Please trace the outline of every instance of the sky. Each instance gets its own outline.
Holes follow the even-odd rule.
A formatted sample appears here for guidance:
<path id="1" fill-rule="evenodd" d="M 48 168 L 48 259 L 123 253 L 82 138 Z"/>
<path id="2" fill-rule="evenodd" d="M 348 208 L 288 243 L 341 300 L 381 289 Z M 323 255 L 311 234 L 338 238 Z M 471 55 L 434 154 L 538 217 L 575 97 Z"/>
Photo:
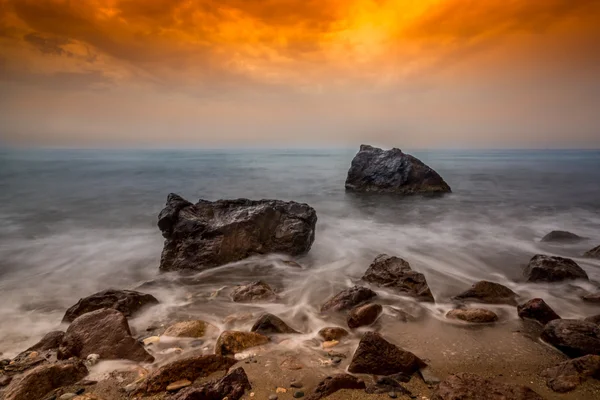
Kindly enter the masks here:
<path id="1" fill-rule="evenodd" d="M 403 148 L 483 147 L 568 148 L 600 148 L 600 0 L 0 0 L 0 142 L 11 145 L 78 146 L 293 146 L 300 145 L 329 146 L 373 143 Z"/>

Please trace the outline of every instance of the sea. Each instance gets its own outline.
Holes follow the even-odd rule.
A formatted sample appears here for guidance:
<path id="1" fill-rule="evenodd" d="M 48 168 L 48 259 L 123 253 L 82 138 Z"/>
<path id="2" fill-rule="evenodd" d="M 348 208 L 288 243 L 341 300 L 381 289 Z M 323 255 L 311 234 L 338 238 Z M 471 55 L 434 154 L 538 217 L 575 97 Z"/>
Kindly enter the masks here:
<path id="1" fill-rule="evenodd" d="M 437 302 L 425 311 L 440 319 L 451 306 L 450 298 L 480 280 L 493 280 L 514 289 L 523 299 L 542 297 L 564 318 L 579 318 L 600 313 L 600 306 L 581 302 L 580 290 L 594 290 L 600 281 L 600 261 L 583 257 L 584 252 L 600 244 L 600 150 L 406 150 L 436 170 L 450 185 L 453 193 L 440 197 L 385 197 L 345 193 L 344 181 L 357 147 L 334 149 L 118 149 L 0 149 L 0 353 L 10 357 L 40 339 L 48 331 L 66 328 L 59 324 L 66 309 L 83 297 L 108 288 L 130 289 L 141 288 L 159 298 L 161 305 L 135 326 L 142 330 L 144 325 L 183 312 L 187 318 L 202 318 L 219 325 L 226 316 L 244 308 L 231 302 L 224 293 L 233 286 L 259 279 L 267 280 L 282 296 L 276 304 L 251 306 L 282 315 L 308 333 L 325 325 L 317 310 L 324 300 L 343 288 L 356 284 L 371 262 L 380 252 L 401 257 L 425 275 Z M 236 263 L 197 274 L 192 285 L 179 284 L 177 276 L 158 272 L 163 239 L 155 222 L 170 192 L 177 193 L 191 201 L 236 198 L 295 200 L 315 207 L 318 217 L 315 241 L 309 254 L 297 259 L 302 269 L 281 265 L 271 268 L 256 268 L 253 263 Z M 526 284 L 521 271 L 535 253 L 572 257 L 588 274 L 592 283 Z M 540 239 L 552 230 L 568 230 L 588 239 L 572 244 L 541 243 Z M 402 300 L 388 292 L 381 295 L 391 303 Z M 510 311 L 507 318 L 516 319 L 516 311 Z"/>

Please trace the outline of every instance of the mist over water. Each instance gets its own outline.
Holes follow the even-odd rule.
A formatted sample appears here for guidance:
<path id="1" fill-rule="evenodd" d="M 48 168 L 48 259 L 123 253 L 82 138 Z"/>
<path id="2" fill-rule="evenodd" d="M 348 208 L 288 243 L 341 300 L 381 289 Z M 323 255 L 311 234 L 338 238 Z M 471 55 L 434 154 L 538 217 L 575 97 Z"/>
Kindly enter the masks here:
<path id="1" fill-rule="evenodd" d="M 65 310 L 80 298 L 107 288 L 138 288 L 156 295 L 162 303 L 131 323 L 142 331 L 147 325 L 176 314 L 205 319 L 222 328 L 223 317 L 235 312 L 268 310 L 290 320 L 293 327 L 312 333 L 326 324 L 317 311 L 322 302 L 337 291 L 357 282 L 375 256 L 383 252 L 405 258 L 416 271 L 424 272 L 438 305 L 427 306 L 427 313 L 442 316 L 450 298 L 481 278 L 506 284 L 525 298 L 541 296 L 563 317 L 582 317 L 600 312 L 597 306 L 582 305 L 570 285 L 530 285 L 523 283 L 522 268 L 534 254 L 543 253 L 574 258 L 594 281 L 600 281 L 600 261 L 580 257 L 584 252 L 600 244 L 600 151 L 408 151 L 438 171 L 454 190 L 452 195 L 434 198 L 412 197 L 401 198 L 345 194 L 344 187 L 345 176 L 356 150 L 117 150 L 0 150 L 0 351 L 7 355 L 19 352 L 59 325 Z M 245 197 L 253 199 L 272 198 L 305 202 L 316 208 L 318 219 L 315 244 L 309 254 L 297 260 L 304 268 L 292 268 L 267 257 L 257 261 L 232 264 L 187 277 L 188 285 L 182 285 L 177 275 L 157 273 L 163 240 L 155 222 L 169 192 L 176 192 L 189 200 Z M 282 299 L 275 304 L 245 306 L 231 303 L 227 296 L 228 287 L 262 278 L 279 290 Z M 542 236 L 554 229 L 568 230 L 591 239 L 577 244 L 552 245 L 538 242 Z M 414 304 L 409 300 L 378 289 L 383 302 Z M 576 284 L 590 290 L 595 284 Z"/>

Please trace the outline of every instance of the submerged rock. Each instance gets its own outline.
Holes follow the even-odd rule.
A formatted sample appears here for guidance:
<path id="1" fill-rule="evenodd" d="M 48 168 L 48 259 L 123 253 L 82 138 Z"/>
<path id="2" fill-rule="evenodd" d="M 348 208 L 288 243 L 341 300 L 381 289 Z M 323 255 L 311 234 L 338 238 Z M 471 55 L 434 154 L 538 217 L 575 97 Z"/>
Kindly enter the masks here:
<path id="1" fill-rule="evenodd" d="M 348 374 L 338 374 L 336 375 L 327 377 L 319 383 L 315 389 L 307 398 L 307 400 L 319 400 L 328 396 L 342 389 L 365 389 L 366 386 L 364 381 Z"/>
<path id="2" fill-rule="evenodd" d="M 39 366 L 28 371 L 21 376 L 13 380 L 4 393 L 4 400 L 24 400 L 43 399 L 46 394 L 53 390 L 63 386 L 71 385 L 82 379 L 88 374 L 88 370 L 80 360 L 68 361 Z"/>
<path id="3" fill-rule="evenodd" d="M 121 290 L 109 289 L 94 294 L 90 296 L 80 299 L 78 303 L 68 309 L 63 318 L 63 322 L 72 322 L 78 317 L 89 312 L 105 308 L 109 308 L 117 310 L 127 317 L 130 317 L 144 308 L 149 306 L 159 304 L 158 300 L 152 295 L 130 290 Z"/>
<path id="4" fill-rule="evenodd" d="M 430 400 L 503 400 L 543 400 L 543 398 L 531 389 L 525 386 L 512 384 L 506 384 L 490 379 L 484 378 L 478 375 L 469 373 L 459 373 L 448 377 L 439 384 Z"/>
<path id="5" fill-rule="evenodd" d="M 38 352 L 57 349 L 62 341 L 65 334 L 65 332 L 61 331 L 53 331 L 48 333 L 37 343 L 30 347 L 27 351 L 38 351 Z"/>
<path id="6" fill-rule="evenodd" d="M 375 332 L 367 332 L 362 337 L 351 361 L 348 371 L 352 373 L 361 373 L 377 375 L 390 375 L 398 373 L 411 374 L 426 366 L 425 363 L 412 353 L 401 349 L 393 344 L 387 341 L 379 334 Z"/>
<path id="7" fill-rule="evenodd" d="M 183 337 L 200 338 L 206 335 L 208 331 L 217 332 L 217 328 L 201 320 L 192 320 L 190 321 L 184 321 L 176 323 L 168 327 L 162 336 L 179 337 Z"/>
<path id="8" fill-rule="evenodd" d="M 235 288 L 231 293 L 231 297 L 234 302 L 265 302 L 275 300 L 277 296 L 274 290 L 266 283 L 262 281 L 257 281 L 245 285 L 241 285 Z"/>
<path id="9" fill-rule="evenodd" d="M 276 334 L 295 334 L 300 333 L 290 327 L 282 320 L 278 317 L 272 314 L 267 313 L 261 316 L 255 323 L 251 329 L 251 331 L 265 335 Z"/>
<path id="10" fill-rule="evenodd" d="M 387 151 L 363 144 L 352 161 L 345 184 L 346 190 L 357 192 L 390 193 L 405 195 L 418 194 L 433 194 L 450 193 L 451 189 L 438 173 L 415 157 L 404 153 L 400 149 L 394 148 Z"/>
<path id="11" fill-rule="evenodd" d="M 461 309 L 454 309 L 449 311 L 446 315 L 447 318 L 452 319 L 456 319 L 461 320 L 466 322 L 477 323 L 489 323 L 494 322 L 498 320 L 498 316 L 493 312 L 485 309 L 479 308 L 463 308 Z"/>
<path id="12" fill-rule="evenodd" d="M 182 390 L 178 393 L 170 398 L 172 400 L 238 400 L 244 396 L 245 391 L 253 389 L 243 368 L 239 367 L 230 372 L 222 378 L 211 381 L 198 387 L 189 387 Z"/>
<path id="13" fill-rule="evenodd" d="M 269 338 L 261 334 L 254 332 L 228 331 L 222 332 L 217 341 L 216 346 L 215 353 L 223 356 L 236 354 L 252 347 L 260 346 L 269 342 Z"/>
<path id="14" fill-rule="evenodd" d="M 347 317 L 347 323 L 349 328 L 353 329 L 364 326 L 368 326 L 374 323 L 382 312 L 383 308 L 380 304 L 365 304 L 365 305 L 354 307 L 349 313 Z"/>
<path id="15" fill-rule="evenodd" d="M 600 303 L 600 291 L 597 292 L 591 293 L 589 293 L 582 296 L 581 295 L 581 299 L 587 302 L 594 303 Z"/>
<path id="16" fill-rule="evenodd" d="M 378 286 L 392 289 L 400 293 L 417 298 L 424 301 L 434 302 L 434 298 L 431 292 L 424 275 L 418 272 L 412 270 L 409 263 L 401 258 L 380 254 L 369 267 L 362 278 L 365 281 L 374 284 Z"/>
<path id="17" fill-rule="evenodd" d="M 254 201 L 246 199 L 210 201 L 200 200 L 195 205 L 174 194 L 169 194 L 166 205 L 159 215 L 158 225 L 165 239 L 160 265 L 162 271 L 185 270 L 203 270 L 248 258 L 253 255 L 279 253 L 294 256 L 303 254 L 309 251 L 314 240 L 317 217 L 315 210 L 306 204 L 273 200 L 264 200 Z"/>
<path id="18" fill-rule="evenodd" d="M 563 362 L 554 367 L 548 368 L 540 374 L 547 379 L 547 384 L 553 391 L 562 393 L 572 391 L 589 377 L 600 379 L 600 356 L 596 355 L 589 355 Z"/>
<path id="19" fill-rule="evenodd" d="M 500 304 L 517 305 L 517 299 L 516 301 L 517 294 L 510 289 L 498 283 L 486 281 L 479 281 L 466 291 L 454 297 L 455 300 L 491 304 Z"/>
<path id="20" fill-rule="evenodd" d="M 367 288 L 360 286 L 355 286 L 344 290 L 328 300 L 322 305 L 321 312 L 334 311 L 344 311 L 366 302 L 377 296 L 375 292 Z"/>
<path id="21" fill-rule="evenodd" d="M 132 337 L 127 320 L 123 314 L 113 309 L 102 309 L 87 313 L 75 319 L 67 330 L 58 351 L 57 358 L 62 359 L 68 359 L 72 357 L 85 358 L 91 354 L 98 354 L 101 359 L 126 359 L 139 362 L 152 362 L 155 358 L 146 352 L 143 345 Z"/>
<path id="22" fill-rule="evenodd" d="M 568 280 L 577 280 L 575 279 L 589 280 L 588 276 L 584 270 L 574 261 L 570 259 L 556 256 L 539 255 L 535 255 L 524 270 L 524 274 L 528 282 L 558 282 Z"/>
<path id="23" fill-rule="evenodd" d="M 556 230 L 549 233 L 542 238 L 540 242 L 577 242 L 586 239 L 582 237 L 573 233 L 566 231 Z"/>
<path id="24" fill-rule="evenodd" d="M 544 325 L 553 320 L 560 319 L 560 318 L 548 304 L 544 302 L 544 300 L 539 298 L 535 298 L 517 307 L 519 317 L 523 319 L 529 319 L 534 320 Z"/>
<path id="25" fill-rule="evenodd" d="M 586 257 L 593 258 L 597 258 L 600 259 L 600 245 L 588 251 L 583 255 Z"/>
<path id="26" fill-rule="evenodd" d="M 327 327 L 322 329 L 317 333 L 326 341 L 331 341 L 335 340 L 338 341 L 349 334 L 348 331 L 342 328 L 338 327 Z"/>
<path id="27" fill-rule="evenodd" d="M 573 358 L 580 357 L 590 354 L 600 355 L 600 326 L 591 322 L 579 320 L 565 319 L 557 319 L 546 324 L 541 334 L 541 338 L 548 343 L 560 350 L 568 356 Z"/>

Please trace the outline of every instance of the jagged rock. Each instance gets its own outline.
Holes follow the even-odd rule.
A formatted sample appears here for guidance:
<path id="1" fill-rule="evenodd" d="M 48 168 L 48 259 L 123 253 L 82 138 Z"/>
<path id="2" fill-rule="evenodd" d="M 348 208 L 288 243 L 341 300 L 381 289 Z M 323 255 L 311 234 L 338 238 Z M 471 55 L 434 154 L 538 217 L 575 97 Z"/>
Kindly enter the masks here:
<path id="1" fill-rule="evenodd" d="M 596 355 L 589 355 L 563 362 L 554 367 L 548 368 L 540 374 L 547 379 L 547 384 L 553 391 L 562 393 L 572 391 L 589 377 L 600 379 L 600 356 Z"/>
<path id="2" fill-rule="evenodd" d="M 300 332 L 295 330 L 290 327 L 282 320 L 278 317 L 272 314 L 267 313 L 261 316 L 255 323 L 251 329 L 251 331 L 265 335 L 276 334 L 295 334 Z"/>
<path id="3" fill-rule="evenodd" d="M 216 346 L 215 353 L 223 356 L 236 354 L 249 348 L 265 344 L 269 342 L 269 338 L 261 334 L 253 332 L 227 331 L 222 332 L 217 341 Z"/>
<path id="4" fill-rule="evenodd" d="M 158 304 L 158 300 L 154 296 L 131 290 L 121 290 L 109 289 L 94 294 L 90 296 L 81 299 L 73 306 L 68 309 L 63 318 L 63 322 L 72 322 L 78 317 L 89 312 L 105 308 L 109 308 L 117 310 L 129 318 L 144 308 L 149 306 Z"/>
<path id="5" fill-rule="evenodd" d="M 598 315 L 596 315 L 585 318 L 584 321 L 590 322 L 595 324 L 600 325 L 600 314 Z"/>
<path id="6" fill-rule="evenodd" d="M 352 161 L 345 184 L 346 190 L 356 192 L 391 193 L 404 195 L 419 194 L 433 194 L 450 193 L 451 189 L 438 173 L 413 156 L 403 153 L 400 149 L 394 148 L 387 151 L 363 144 Z"/>
<path id="7" fill-rule="evenodd" d="M 447 318 L 452 319 L 456 319 L 468 322 L 475 323 L 489 323 L 494 322 L 498 320 L 498 316 L 493 312 L 485 309 L 479 308 L 466 308 L 462 309 L 454 309 L 449 311 L 446 315 Z"/>
<path id="8" fill-rule="evenodd" d="M 338 341 L 349 334 L 345 329 L 338 327 L 327 327 L 322 329 L 317 333 L 326 341 L 331 341 L 336 340 Z"/>
<path id="9" fill-rule="evenodd" d="M 252 388 L 247 376 L 243 368 L 239 367 L 228 373 L 225 377 L 207 383 L 199 387 L 189 387 L 182 390 L 178 393 L 170 398 L 170 400 L 220 400 L 224 399 L 231 400 L 238 400 L 244 395 L 246 391 Z"/>
<path id="10" fill-rule="evenodd" d="M 347 317 L 347 323 L 349 328 L 354 329 L 363 326 L 367 326 L 373 324 L 377 319 L 381 312 L 382 312 L 383 308 L 380 304 L 365 304 L 365 305 L 354 307 L 349 313 Z"/>
<path id="11" fill-rule="evenodd" d="M 191 204 L 177 195 L 169 194 L 166 205 L 159 215 L 158 225 L 165 239 L 160 265 L 162 271 L 185 270 L 203 270 L 241 260 L 254 255 L 277 253 L 295 256 L 308 252 L 314 240 L 317 215 L 313 208 L 305 204 L 275 200 L 264 200 L 254 201 L 246 199 L 210 201 L 200 200 L 195 204 Z"/>
<path id="12" fill-rule="evenodd" d="M 568 319 L 557 319 L 546 324 L 541 334 L 541 338 L 567 355 L 572 358 L 581 357 L 590 354 L 600 355 L 600 327 L 592 322 Z"/>
<path id="13" fill-rule="evenodd" d="M 245 285 L 241 285 L 235 288 L 231 293 L 231 297 L 234 302 L 265 302 L 275 300 L 277 296 L 274 290 L 266 283 L 262 281 L 257 281 Z"/>
<path id="14" fill-rule="evenodd" d="M 305 399 L 310 400 L 319 400 L 328 396 L 342 389 L 365 389 L 366 386 L 364 381 L 348 374 L 338 374 L 336 375 L 327 377 L 319 383 L 313 392 Z"/>
<path id="15" fill-rule="evenodd" d="M 577 242 L 586 239 L 582 237 L 573 233 L 566 231 L 556 230 L 549 233 L 542 238 L 540 242 L 567 242 L 565 243 L 572 242 Z"/>
<path id="16" fill-rule="evenodd" d="M 71 361 L 59 362 L 52 364 L 42 365 L 25 372 L 22 376 L 15 378 L 6 389 L 4 396 L 4 400 L 25 400 L 42 399 L 48 393 L 53 390 L 63 386 L 71 385 L 84 378 L 88 373 L 87 369 L 81 361 Z"/>
<path id="17" fill-rule="evenodd" d="M 506 400 L 544 400 L 541 396 L 526 386 L 502 383 L 491 379 L 484 378 L 475 374 L 467 373 L 458 373 L 460 374 L 451 375 L 439 384 L 430 400 Z"/>
<path id="18" fill-rule="evenodd" d="M 39 342 L 27 349 L 27 351 L 38 351 L 38 352 L 56 349 L 58 348 L 65 334 L 64 332 L 60 331 L 53 331 L 46 334 Z"/>
<path id="19" fill-rule="evenodd" d="M 367 332 L 363 336 L 347 370 L 352 373 L 361 373 L 379 375 L 391 375 L 397 373 L 411 374 L 427 365 L 412 353 L 401 349 L 386 340 L 379 334 L 375 332 Z"/>
<path id="20" fill-rule="evenodd" d="M 577 280 L 575 279 L 589 280 L 588 276 L 584 270 L 574 261 L 570 259 L 556 256 L 539 255 L 535 255 L 524 270 L 524 274 L 528 282 L 557 282 L 567 280 Z"/>
<path id="21" fill-rule="evenodd" d="M 226 370 L 238 362 L 235 359 L 218 355 L 198 355 L 177 360 L 167 364 L 150 373 L 145 381 L 141 391 L 148 393 L 154 393 L 166 390 L 168 385 L 180 380 L 186 379 L 192 382 L 198 378 L 208 376 L 217 371 Z"/>
<path id="22" fill-rule="evenodd" d="M 560 318 L 548 304 L 544 302 L 544 300 L 539 298 L 535 298 L 517 307 L 519 317 L 523 319 L 529 319 L 534 320 L 544 325 L 553 320 Z"/>
<path id="23" fill-rule="evenodd" d="M 219 330 L 210 324 L 200 320 L 192 320 L 188 321 L 184 321 L 176 323 L 167 328 L 163 335 L 163 336 L 178 337 L 188 337 L 199 338 L 204 336 L 208 333 L 212 332 L 216 332 Z"/>
<path id="24" fill-rule="evenodd" d="M 334 311 L 344 311 L 366 302 L 377 296 L 375 292 L 367 288 L 359 286 L 355 286 L 344 290 L 328 300 L 321 306 L 321 312 Z"/>
<path id="25" fill-rule="evenodd" d="M 600 245 L 588 251 L 584 254 L 585 257 L 594 258 L 599 258 L 600 260 Z"/>
<path id="26" fill-rule="evenodd" d="M 600 303 L 600 290 L 599 292 L 591 293 L 581 296 L 581 299 L 587 302 L 594 303 Z"/>
<path id="27" fill-rule="evenodd" d="M 423 274 L 412 270 L 409 263 L 401 258 L 380 254 L 369 267 L 362 278 L 365 281 L 381 287 L 389 288 L 406 295 L 417 298 L 423 301 L 434 302 L 434 298 Z"/>
<path id="28" fill-rule="evenodd" d="M 510 289 L 500 284 L 487 281 L 479 281 L 466 291 L 454 297 L 455 300 L 480 303 L 493 304 L 500 304 L 517 305 L 516 295 L 517 294 Z"/>
<path id="29" fill-rule="evenodd" d="M 420 368 L 419 372 L 424 382 L 425 383 L 429 385 L 439 384 L 442 381 L 436 376 L 438 375 L 434 374 L 430 367 Z"/>
<path id="30" fill-rule="evenodd" d="M 91 354 L 98 354 L 101 359 L 126 359 L 141 362 L 152 362 L 155 358 L 147 353 L 142 345 L 131 336 L 131 332 L 126 317 L 118 311 L 113 309 L 101 309 L 84 314 L 73 321 L 67 330 L 58 351 L 57 358 L 62 359 L 67 359 L 71 357 L 85 358 Z"/>
<path id="31" fill-rule="evenodd" d="M 30 369 L 44 364 L 48 364 L 49 362 L 48 358 L 52 358 L 51 350 L 41 351 L 31 351 L 27 350 L 17 355 L 8 365 L 3 368 L 5 371 L 12 374 L 17 373 L 21 373 Z"/>

